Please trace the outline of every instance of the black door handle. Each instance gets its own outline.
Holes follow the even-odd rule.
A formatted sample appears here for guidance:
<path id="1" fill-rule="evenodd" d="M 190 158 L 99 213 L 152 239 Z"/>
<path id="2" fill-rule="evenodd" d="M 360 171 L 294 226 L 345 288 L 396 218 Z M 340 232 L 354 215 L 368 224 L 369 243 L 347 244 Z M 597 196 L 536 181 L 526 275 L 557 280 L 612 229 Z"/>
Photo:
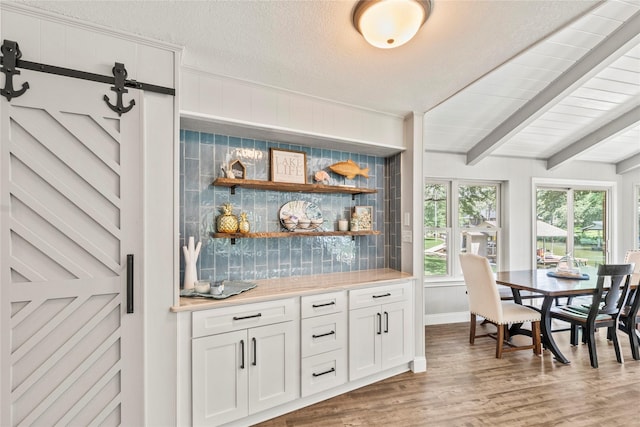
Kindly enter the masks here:
<path id="1" fill-rule="evenodd" d="M 134 313 L 134 254 L 127 254 L 127 269 L 126 274 L 127 288 L 126 292 L 127 302 L 127 313 Z"/>
<path id="2" fill-rule="evenodd" d="M 244 340 L 242 340 L 240 341 L 241 353 L 241 362 L 240 369 L 245 369 L 245 351 Z"/>
<path id="3" fill-rule="evenodd" d="M 378 329 L 377 333 L 379 336 L 382 332 L 382 315 L 380 313 L 376 313 L 378 320 Z"/>
<path id="4" fill-rule="evenodd" d="M 253 360 L 252 365 L 255 366 L 257 365 L 257 342 L 255 337 L 252 338 L 253 348 Z"/>
<path id="5" fill-rule="evenodd" d="M 384 332 L 387 333 L 389 332 L 389 316 L 388 312 L 385 311 L 384 313 L 385 317 L 385 328 Z"/>

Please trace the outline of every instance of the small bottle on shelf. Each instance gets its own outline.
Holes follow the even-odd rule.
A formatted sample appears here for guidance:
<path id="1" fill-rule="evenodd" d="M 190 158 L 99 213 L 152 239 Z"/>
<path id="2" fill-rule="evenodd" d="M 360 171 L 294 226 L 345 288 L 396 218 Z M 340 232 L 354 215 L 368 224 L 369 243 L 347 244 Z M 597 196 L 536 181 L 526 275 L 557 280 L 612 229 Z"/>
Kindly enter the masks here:
<path id="1" fill-rule="evenodd" d="M 352 214 L 350 226 L 350 231 L 359 231 L 359 227 L 358 216 L 355 212 Z"/>

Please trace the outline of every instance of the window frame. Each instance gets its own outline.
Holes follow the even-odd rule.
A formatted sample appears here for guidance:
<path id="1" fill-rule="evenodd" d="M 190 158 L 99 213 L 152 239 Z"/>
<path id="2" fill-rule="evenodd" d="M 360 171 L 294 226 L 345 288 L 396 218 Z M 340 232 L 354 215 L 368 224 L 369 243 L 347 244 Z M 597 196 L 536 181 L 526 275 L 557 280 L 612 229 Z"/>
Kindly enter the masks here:
<path id="1" fill-rule="evenodd" d="M 633 233 L 634 238 L 633 247 L 635 250 L 640 249 L 640 184 L 634 184 L 634 210 Z"/>
<path id="2" fill-rule="evenodd" d="M 495 232 L 496 248 L 496 267 L 498 271 L 502 263 L 502 258 L 503 214 L 504 210 L 503 201 L 504 181 L 491 180 L 457 179 L 432 178 L 425 177 L 423 184 L 423 194 L 425 186 L 431 184 L 444 185 L 446 189 L 447 203 L 446 227 L 430 227 L 424 226 L 423 243 L 428 233 L 446 232 L 448 237 L 446 247 L 447 253 L 446 274 L 440 275 L 427 274 L 424 270 L 425 268 L 423 260 L 423 271 L 425 284 L 447 281 L 459 281 L 463 279 L 462 272 L 458 256 L 462 249 L 462 232 L 472 232 L 477 231 L 486 232 L 488 228 L 478 227 L 461 227 L 459 219 L 459 186 L 490 186 L 496 188 L 495 227 L 489 230 Z M 425 199 L 423 195 L 423 215 Z"/>
<path id="3" fill-rule="evenodd" d="M 616 183 L 607 181 L 591 181 L 551 179 L 536 178 L 532 180 L 532 189 L 531 194 L 532 198 L 531 227 L 532 232 L 531 239 L 532 244 L 531 255 L 531 261 L 532 269 L 537 269 L 536 254 L 536 245 L 537 231 L 536 227 L 537 215 L 537 189 L 560 190 L 566 190 L 572 195 L 568 201 L 567 209 L 573 212 L 573 194 L 577 191 L 605 191 L 606 205 L 604 212 L 605 219 L 603 225 L 608 230 L 608 234 L 604 242 L 606 246 L 605 257 L 605 262 L 608 262 L 616 256 L 615 240 L 616 232 L 612 227 L 615 213 L 616 200 Z M 573 231 L 574 225 L 574 218 L 572 217 L 566 221 L 571 223 L 570 230 Z"/>

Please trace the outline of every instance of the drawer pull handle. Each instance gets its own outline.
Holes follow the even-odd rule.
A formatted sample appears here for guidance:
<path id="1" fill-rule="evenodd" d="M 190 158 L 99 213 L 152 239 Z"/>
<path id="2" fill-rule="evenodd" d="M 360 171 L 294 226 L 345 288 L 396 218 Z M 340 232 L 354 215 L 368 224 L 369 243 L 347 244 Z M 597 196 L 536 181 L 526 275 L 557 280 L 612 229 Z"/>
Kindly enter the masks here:
<path id="1" fill-rule="evenodd" d="M 326 306 L 335 305 L 336 303 L 335 301 L 331 301 L 331 302 L 320 304 L 313 304 L 312 306 L 313 308 L 317 308 Z"/>
<path id="2" fill-rule="evenodd" d="M 241 351 L 241 362 L 240 369 L 245 369 L 245 351 L 244 340 L 242 340 L 240 341 Z"/>
<path id="3" fill-rule="evenodd" d="M 233 318 L 234 322 L 236 320 L 241 320 L 253 318 L 261 317 L 261 313 L 258 313 L 258 314 L 246 316 L 240 317 L 234 316 Z"/>
<path id="4" fill-rule="evenodd" d="M 379 298 L 391 296 L 391 293 L 387 292 L 389 293 L 387 293 L 380 295 L 373 295 L 372 298 L 375 298 L 373 299 Z"/>
<path id="5" fill-rule="evenodd" d="M 316 335 L 312 335 L 312 338 L 318 338 L 335 334 L 335 331 L 330 331 L 330 332 L 322 334 Z"/>
<path id="6" fill-rule="evenodd" d="M 320 373 L 312 373 L 313 377 L 317 377 L 334 372 L 335 372 L 335 368 L 332 368 L 328 370 Z"/>

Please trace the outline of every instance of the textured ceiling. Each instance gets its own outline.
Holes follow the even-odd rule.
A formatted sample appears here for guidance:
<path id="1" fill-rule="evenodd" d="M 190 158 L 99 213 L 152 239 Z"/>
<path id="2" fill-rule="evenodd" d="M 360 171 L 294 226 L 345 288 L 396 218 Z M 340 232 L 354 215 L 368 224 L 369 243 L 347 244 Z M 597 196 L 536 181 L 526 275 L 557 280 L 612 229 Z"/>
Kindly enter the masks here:
<path id="1" fill-rule="evenodd" d="M 414 40 L 396 49 L 382 50 L 369 46 L 351 24 L 351 16 L 356 0 L 339 1 L 27 1 L 22 3 L 117 29 L 184 46 L 183 63 L 207 71 L 380 111 L 403 115 L 411 111 L 421 113 L 427 111 L 521 51 L 580 16 L 595 5 L 596 1 L 471 1 L 433 0 L 433 14 Z"/>
<path id="2" fill-rule="evenodd" d="M 640 31 L 639 0 L 433 0 L 433 12 L 414 40 L 396 49 L 378 49 L 368 45 L 350 23 L 356 0 L 265 1 L 20 1 L 31 6 L 184 47 L 183 64 L 193 68 L 404 117 L 409 112 L 424 113 L 424 150 L 467 154 L 467 164 L 474 164 L 489 154 L 546 160 L 549 169 L 574 159 L 614 164 L 619 174 L 640 167 L 640 99 Z M 630 42 L 613 55 L 607 45 L 617 48 L 614 33 L 623 26 Z M 587 74 L 575 69 L 580 63 L 586 64 Z"/>

